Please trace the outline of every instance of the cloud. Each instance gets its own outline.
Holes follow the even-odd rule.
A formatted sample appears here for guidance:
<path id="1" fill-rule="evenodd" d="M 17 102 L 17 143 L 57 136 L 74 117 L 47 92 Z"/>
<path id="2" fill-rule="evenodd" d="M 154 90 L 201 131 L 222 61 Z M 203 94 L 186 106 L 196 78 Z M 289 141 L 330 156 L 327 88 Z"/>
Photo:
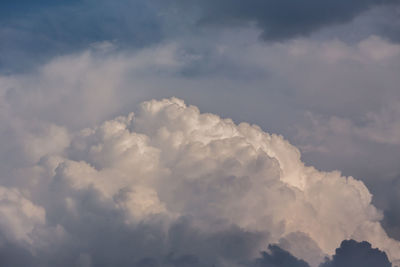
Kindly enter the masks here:
<path id="1" fill-rule="evenodd" d="M 256 25 L 264 39 L 278 41 L 309 35 L 328 26 L 350 22 L 365 10 L 381 8 L 377 15 L 373 14 L 371 19 L 356 26 L 355 30 L 350 26 L 344 32 L 352 36 L 354 31 L 361 31 L 368 25 L 375 30 L 369 31 L 362 38 L 371 34 L 387 36 L 396 36 L 396 14 L 392 12 L 398 7 L 395 0 L 355 0 L 351 2 L 340 0 L 330 0 L 323 4 L 318 1 L 297 2 L 276 0 L 243 2 L 238 0 L 231 1 L 189 1 L 173 0 L 148 2 L 141 0 L 95 1 L 91 0 L 57 1 L 42 0 L 33 2 L 29 1 L 2 1 L 0 5 L 1 23 L 0 32 L 4 40 L 0 49 L 0 72 L 5 73 L 24 72 L 46 62 L 54 56 L 80 51 L 91 45 L 102 42 L 114 42 L 123 49 L 134 50 L 168 41 L 202 36 L 203 40 L 212 41 L 213 37 L 206 33 L 218 31 L 220 33 L 237 28 L 250 28 Z"/>
<path id="2" fill-rule="evenodd" d="M 376 139 L 381 144 L 396 144 L 396 103 L 400 98 L 397 86 L 399 82 L 398 70 L 399 46 L 374 35 L 354 44 L 338 40 L 318 41 L 300 39 L 282 44 L 260 44 L 257 40 L 258 31 L 231 32 L 199 46 L 196 39 L 193 44 L 186 40 L 151 47 L 134 52 L 120 51 L 108 43 L 109 47 L 102 51 L 94 47 L 83 52 L 55 58 L 33 72 L 22 75 L 1 76 L 4 106 L 13 111 L 7 117 L 21 116 L 25 121 L 44 120 L 56 125 L 72 127 L 76 130 L 131 111 L 131 107 L 146 99 L 167 97 L 173 95 L 184 98 L 205 110 L 231 117 L 236 121 L 246 121 L 258 124 L 269 131 L 281 133 L 303 150 L 304 160 L 308 163 L 327 170 L 339 169 L 360 179 L 371 180 L 380 175 L 399 172 L 398 164 L 392 161 L 398 156 L 395 149 L 385 145 L 377 146 Z M 333 117 L 350 124 L 349 130 L 338 134 L 339 127 L 335 130 L 316 129 L 304 114 L 308 111 L 312 118 L 320 118 L 318 125 L 322 126 Z M 365 171 L 366 162 L 346 164 L 355 160 L 361 161 L 366 158 L 380 166 Z M 378 162 L 373 160 L 377 152 L 383 160 Z M 4 127 L 6 132 L 15 127 Z M 81 116 L 74 115 L 78 109 Z M 377 191 L 371 188 L 375 196 Z"/>
<path id="3" fill-rule="evenodd" d="M 261 267 L 290 267 L 288 266 L 295 267 L 309 267 L 309 266 L 305 261 L 299 260 L 294 257 L 289 253 L 286 251 L 275 245 L 269 245 L 270 254 L 266 252 L 262 252 L 262 258 L 258 259 L 254 265 L 254 266 Z"/>
<path id="4" fill-rule="evenodd" d="M 135 51 L 119 50 L 114 43 L 101 43 L 84 51 L 55 58 L 36 70 L 19 75 L 2 75 L 2 121 L 13 121 L 13 126 L 0 125 L 8 141 L 1 144 L 8 153 L 1 162 L 22 160 L 26 155 L 15 155 L 25 141 L 15 132 L 34 131 L 38 135 L 40 121 L 74 130 L 94 125 L 118 115 L 130 112 L 133 106 L 146 99 L 167 97 L 174 95 L 183 98 L 205 110 L 230 117 L 237 121 L 256 123 L 268 131 L 282 134 L 302 149 L 304 162 L 328 170 L 341 169 L 343 173 L 366 181 L 376 200 L 381 194 L 371 182 L 381 177 L 384 181 L 396 177 L 400 172 L 396 159 L 399 155 L 396 141 L 396 112 L 395 103 L 400 99 L 398 87 L 399 79 L 398 72 L 399 46 L 377 36 L 372 36 L 355 43 L 338 40 L 318 40 L 300 39 L 278 44 L 257 42 L 259 31 L 247 30 L 226 32 L 220 36 L 199 36 L 191 40 L 184 39 Z M 361 130 L 359 134 L 353 134 L 353 130 L 339 134 L 335 131 L 326 131 L 322 135 L 310 122 L 309 117 L 303 116 L 307 111 L 315 118 L 320 118 L 320 125 L 326 125 L 325 119 L 336 118 L 349 122 L 353 129 Z M 365 114 L 377 115 L 375 122 Z M 302 133 L 299 129 L 314 130 Z M 376 123 L 380 118 L 384 119 L 380 125 Z M 388 195 L 386 191 L 380 201 Z M 383 159 L 376 162 L 375 157 Z"/>
<path id="5" fill-rule="evenodd" d="M 400 145 L 400 140 L 399 136 L 400 130 L 400 123 L 398 114 L 400 114 L 400 102 L 395 101 L 382 108 L 382 109 L 376 112 L 370 112 L 361 118 L 362 123 L 361 125 L 350 119 L 333 116 L 326 118 L 326 116 L 317 116 L 310 113 L 307 115 L 311 127 L 307 129 L 303 128 L 299 129 L 299 138 L 312 138 L 317 142 L 330 135 L 343 136 L 355 138 L 375 143 L 389 145 Z M 324 151 L 328 151 L 329 147 L 327 147 L 322 149 Z M 314 149 L 318 149 L 318 147 L 314 147 Z M 328 146 L 329 143 L 324 144 Z"/>
<path id="6" fill-rule="evenodd" d="M 299 259 L 304 259 L 317 266 L 323 256 L 332 254 L 343 239 L 366 240 L 387 253 L 392 262 L 400 259 L 400 244 L 387 236 L 380 224 L 383 215 L 371 203 L 371 195 L 363 183 L 351 177 L 342 177 L 339 172 L 321 172 L 301 162 L 299 151 L 281 136 L 265 133 L 259 127 L 245 123 L 238 124 L 209 113 L 201 113 L 196 106 L 187 106 L 181 99 L 171 98 L 158 101 L 153 100 L 142 103 L 136 113 L 119 117 L 77 132 L 67 132 L 67 145 L 63 144 L 58 149 L 42 150 L 41 157 L 13 171 L 8 182 L 16 187 L 17 192 L 5 194 L 7 199 L 15 199 L 15 206 L 20 207 L 21 213 L 4 213 L 0 230 L 8 233 L 7 242 L 27 242 L 27 248 L 46 264 L 61 266 L 75 262 L 96 266 L 166 263 L 181 267 L 187 264 L 232 266 L 251 261 L 269 243 L 279 243 Z M 271 260 L 283 252 L 273 247 L 270 258 L 265 254 L 262 262 Z M 18 221 L 24 222 L 18 229 L 11 231 Z M 26 215 L 23 207 L 29 204 L 30 213 Z M 307 250 L 298 248 L 307 243 Z M 21 195 L 25 191 L 27 201 Z"/>
<path id="7" fill-rule="evenodd" d="M 36 260 L 34 257 L 28 250 L 21 247 L 12 243 L 6 242 L 0 242 L 0 264 L 3 266 L 37 266 Z"/>
<path id="8" fill-rule="evenodd" d="M 4 2 L 0 3 L 0 33 L 5 39 L 0 49 L 0 206 L 0 264 L 31 266 L 213 266 L 248 266 L 271 243 L 278 244 L 259 259 L 258 263 L 273 262 L 280 255 L 287 259 L 316 266 L 345 239 L 366 240 L 383 251 L 397 264 L 399 258 L 398 242 L 388 237 L 380 222 L 391 236 L 398 237 L 398 188 L 395 183 L 399 176 L 399 66 L 400 50 L 397 44 L 397 6 L 391 1 L 335 1 L 297 5 L 286 1 L 255 1 L 243 3 L 238 1 L 119 1 L 40 1 Z M 211 114 L 205 114 L 175 98 L 137 104 L 145 99 L 164 98 L 173 95 L 183 98 L 205 110 L 250 123 L 238 124 Z M 254 122 L 271 131 L 281 133 L 298 145 L 303 155 L 281 136 L 264 133 Z M 318 171 L 308 164 L 327 170 L 340 169 L 345 173 Z M 332 39 L 338 29 L 343 32 L 339 39 Z M 345 175 L 352 175 L 364 181 L 370 190 L 361 182 Z M 283 42 L 259 42 L 259 35 L 266 40 Z M 299 38 L 314 33 L 311 39 Z"/>
<path id="9" fill-rule="evenodd" d="M 0 187 L 0 216 L 1 214 L 0 224 L 1 234 L 5 236 L 6 240 L 17 241 L 21 241 L 29 243 L 33 242 L 30 236 L 31 233 L 37 225 L 41 225 L 45 223 L 45 209 L 34 204 L 23 196 L 18 190 Z"/>
<path id="10" fill-rule="evenodd" d="M 177 0 L 175 5 L 179 8 L 181 6 L 186 7 L 186 10 L 192 10 L 194 14 L 199 14 L 197 23 L 208 25 L 239 26 L 248 25 L 252 23 L 259 27 L 262 31 L 262 38 L 269 40 L 280 40 L 308 34 L 325 26 L 333 24 L 338 24 L 351 21 L 355 17 L 362 12 L 377 5 L 388 4 L 393 3 L 393 1 L 353 1 L 351 2 L 334 0 L 322 3 L 318 1 L 299 2 L 285 1 L 253 1 L 244 3 L 238 0 L 236 1 L 181 1 Z"/>
<path id="11" fill-rule="evenodd" d="M 358 241 L 366 240 L 393 256 L 396 243 L 387 237 L 379 224 L 383 214 L 371 205 L 371 195 L 362 183 L 337 172 L 326 173 L 304 166 L 296 149 L 279 136 L 265 134 L 257 127 L 229 122 L 212 115 L 200 115 L 195 107 L 188 107 L 180 100 L 149 101 L 138 108 L 140 100 L 173 95 L 184 97 L 204 110 L 231 116 L 237 121 L 259 122 L 266 129 L 283 133 L 293 140 L 288 128 L 306 123 L 302 115 L 308 109 L 315 118 L 336 117 L 348 122 L 351 127 L 317 128 L 309 127 L 314 135 L 303 139 L 310 149 L 324 142 L 330 152 L 329 165 L 316 164 L 328 169 L 341 168 L 337 163 L 343 161 L 356 168 L 375 172 L 355 177 L 369 181 L 373 180 L 384 189 L 379 195 L 385 199 L 398 188 L 384 184 L 375 173 L 389 174 L 398 166 L 395 137 L 396 105 L 387 105 L 389 97 L 394 104 L 397 96 L 399 46 L 374 35 L 355 44 L 337 40 L 317 41 L 300 39 L 280 44 L 262 44 L 257 41 L 258 31 L 228 32 L 202 48 L 184 40 L 151 47 L 135 52 L 120 51 L 111 43 L 102 43 L 83 52 L 55 58 L 33 72 L 17 75 L 3 75 L 0 79 L 1 186 L 15 189 L 18 195 L 45 211 L 45 223 L 31 223 L 27 228 L 23 248 L 59 267 L 64 262 L 84 265 L 116 262 L 127 265 L 135 262 L 165 264 L 181 258 L 201 264 L 217 262 L 248 262 L 255 258 L 272 242 L 315 267 L 346 238 L 354 238 Z M 170 247 L 169 231 L 183 217 L 189 218 L 190 231 L 185 240 L 197 242 L 181 241 Z M 226 252 L 220 248 L 239 242 L 222 240 L 242 240 L 240 249 L 231 248 Z M 10 233 L 6 242 L 19 242 L 13 231 L 3 230 Z M 391 216 L 384 226 L 393 227 L 398 217 Z M 104 244 L 97 235 L 100 231 L 111 242 Z M 323 151 L 313 155 L 316 162 L 326 155 Z M 134 110 L 136 114 L 111 119 Z M 386 144 L 394 151 L 374 147 Z M 361 157 L 356 152 L 360 147 L 366 153 Z M 256 141 L 253 136 L 271 136 Z M 382 85 L 382 91 L 376 91 L 376 84 Z M 126 249 L 120 248 L 120 243 L 129 244 Z M 378 186 L 371 186 L 372 192 L 376 193 Z M 133 257 L 130 247 L 137 251 Z M 369 160 L 366 167 L 361 160 Z M 146 241 L 136 243 L 130 239 Z M 301 155 L 303 160 L 309 152 Z"/>
<path id="12" fill-rule="evenodd" d="M 367 242 L 357 242 L 353 240 L 345 240 L 341 243 L 340 248 L 336 249 L 336 253 L 332 259 L 321 265 L 323 267 L 360 267 L 373 267 L 378 266 L 387 267 L 391 267 L 392 265 L 389 261 L 385 253 L 375 248 L 371 248 L 371 244 Z"/>
<path id="13" fill-rule="evenodd" d="M 395 42 L 400 42 L 400 35 L 399 28 L 400 22 L 399 17 L 400 7 L 398 4 L 396 5 L 383 6 L 372 11 L 370 17 L 370 23 L 369 23 L 363 27 L 368 28 L 372 28 L 377 33 L 390 39 Z"/>

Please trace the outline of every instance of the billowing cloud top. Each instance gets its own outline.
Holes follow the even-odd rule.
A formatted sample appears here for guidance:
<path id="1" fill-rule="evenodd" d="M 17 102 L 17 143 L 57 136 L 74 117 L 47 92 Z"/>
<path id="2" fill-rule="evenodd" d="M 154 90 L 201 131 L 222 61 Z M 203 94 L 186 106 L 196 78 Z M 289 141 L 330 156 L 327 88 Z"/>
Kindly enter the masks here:
<path id="1" fill-rule="evenodd" d="M 263 132 L 258 126 L 242 123 L 238 125 L 229 119 L 223 119 L 213 114 L 201 113 L 196 106 L 187 106 L 181 99 L 171 98 L 158 101 L 154 100 L 142 103 L 137 113 L 107 121 L 96 127 L 88 128 L 76 133 L 63 133 L 46 149 L 46 140 L 41 140 L 42 149 L 34 155 L 40 160 L 33 166 L 20 169 L 14 172 L 15 179 L 25 181 L 14 189 L 0 187 L 0 229 L 2 241 L 16 244 L 45 260 L 44 265 L 78 262 L 80 266 L 125 266 L 135 262 L 141 266 L 154 266 L 150 264 L 161 257 L 168 262 L 198 262 L 189 255 L 196 255 L 203 262 L 220 266 L 237 266 L 255 257 L 270 243 L 275 243 L 316 267 L 328 255 L 332 255 L 343 239 L 366 240 L 386 253 L 393 263 L 400 262 L 400 243 L 388 237 L 380 224 L 383 215 L 371 204 L 371 195 L 363 183 L 351 177 L 342 177 L 339 172 L 321 172 L 302 163 L 299 151 L 281 136 Z"/>

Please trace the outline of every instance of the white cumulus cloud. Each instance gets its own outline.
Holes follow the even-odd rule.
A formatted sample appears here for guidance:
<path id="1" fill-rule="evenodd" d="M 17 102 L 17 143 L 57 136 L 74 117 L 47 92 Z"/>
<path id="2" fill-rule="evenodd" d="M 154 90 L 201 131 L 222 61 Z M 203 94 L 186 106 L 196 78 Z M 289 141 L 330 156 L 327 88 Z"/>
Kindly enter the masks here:
<path id="1" fill-rule="evenodd" d="M 44 213 L 47 212 L 48 225 L 61 225 L 71 238 L 84 239 L 79 233 L 88 227 L 97 227 L 78 224 L 79 218 L 94 216 L 90 221 L 93 225 L 105 223 L 97 220 L 118 220 L 122 216 L 125 227 L 136 227 L 142 223 L 157 220 L 163 221 L 160 232 L 180 218 L 189 218 L 195 228 L 204 233 L 214 233 L 228 229 L 233 225 L 251 233 L 258 233 L 263 241 L 252 249 L 252 255 L 257 255 L 269 243 L 280 243 L 297 257 L 304 259 L 316 267 L 325 255 L 332 255 L 343 239 L 365 240 L 387 253 L 392 262 L 397 263 L 400 259 L 400 243 L 388 237 L 380 224 L 383 215 L 371 203 L 371 195 L 363 183 L 351 177 L 343 177 L 338 171 L 322 172 L 301 162 L 299 150 L 281 136 L 267 133 L 257 126 L 244 123 L 238 125 L 229 119 L 223 119 L 214 114 L 202 113 L 194 106 L 187 106 L 181 99 L 171 98 L 158 101 L 154 100 L 142 103 L 137 113 L 107 121 L 95 127 L 69 134 L 70 141 L 68 146 L 57 154 L 53 148 L 35 166 L 23 170 L 27 180 L 36 177 L 36 185 L 29 188 L 31 199 L 44 207 L 37 207 L 14 192 L 0 194 L 1 199 L 12 199 L 11 203 L 16 203 L 18 214 L 7 212 L 7 206 L 1 205 L 2 228 L 14 226 L 13 236 L 26 239 L 33 226 L 29 222 L 45 224 Z M 30 217 L 27 223 L 21 216 Z M 78 220 L 71 225 L 71 217 Z M 29 204 L 33 209 L 24 208 Z M 103 208 L 95 209 L 96 204 Z M 301 248 L 305 243 L 308 249 Z"/>

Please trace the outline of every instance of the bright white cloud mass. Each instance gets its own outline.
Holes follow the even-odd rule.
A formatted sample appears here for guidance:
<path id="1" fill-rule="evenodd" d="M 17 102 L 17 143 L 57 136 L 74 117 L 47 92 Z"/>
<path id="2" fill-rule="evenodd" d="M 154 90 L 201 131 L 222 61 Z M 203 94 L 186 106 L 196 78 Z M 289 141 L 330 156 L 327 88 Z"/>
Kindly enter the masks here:
<path id="1" fill-rule="evenodd" d="M 343 239 L 365 240 L 386 253 L 393 263 L 400 263 L 400 243 L 388 237 L 380 224 L 383 215 L 371 203 L 371 195 L 363 183 L 351 177 L 342 177 L 340 172 L 322 172 L 301 162 L 299 150 L 281 136 L 264 132 L 258 126 L 242 123 L 238 125 L 229 119 L 223 119 L 214 114 L 202 113 L 194 106 L 188 106 L 179 98 L 145 101 L 137 111 L 76 132 L 69 132 L 60 127 L 48 126 L 43 139 L 28 138 L 25 145 L 35 159 L 35 164 L 14 171 L 8 187 L 0 187 L 0 232 L 4 234 L 4 242 L 11 242 L 53 264 L 76 264 L 80 266 L 106 266 L 112 262 L 124 266 L 135 261 L 138 266 L 151 266 L 164 257 L 165 266 L 183 266 L 175 262 L 185 262 L 191 266 L 245 266 L 271 243 L 275 243 L 314 266 L 322 262 L 325 256 L 332 255 Z M 196 255 L 197 259 L 184 255 Z"/>
<path id="2" fill-rule="evenodd" d="M 0 266 L 23 267 L 285 267 L 387 267 L 400 265 L 400 89 L 399 4 L 395 1 L 329 1 L 321 6 L 319 1 L 310 1 L 308 6 L 294 6 L 288 1 L 260 0 L 245 4 L 240 1 L 154 1 L 132 0 L 102 1 L 26 1 L 20 7 L 12 1 L 0 1 L 0 32 L 7 38 L 0 51 Z"/>

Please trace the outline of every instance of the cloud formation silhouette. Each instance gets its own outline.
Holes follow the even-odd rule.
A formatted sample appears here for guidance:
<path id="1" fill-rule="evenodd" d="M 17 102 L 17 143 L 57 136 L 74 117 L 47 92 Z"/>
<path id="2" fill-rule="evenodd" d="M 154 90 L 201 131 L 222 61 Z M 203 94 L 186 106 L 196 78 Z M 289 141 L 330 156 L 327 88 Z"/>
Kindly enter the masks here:
<path id="1" fill-rule="evenodd" d="M 336 251 L 336 255 L 333 255 L 333 259 L 321 265 L 321 267 L 374 267 L 378 266 L 385 267 L 391 267 L 392 265 L 389 261 L 385 253 L 376 248 L 372 248 L 370 243 L 366 242 L 357 242 L 353 240 L 344 240 Z"/>
<path id="2" fill-rule="evenodd" d="M 262 258 L 259 259 L 255 261 L 254 267 L 309 267 L 309 265 L 304 261 L 300 260 L 296 258 L 286 251 L 275 245 L 269 245 L 269 247 L 270 253 L 264 252 L 262 254 Z"/>

